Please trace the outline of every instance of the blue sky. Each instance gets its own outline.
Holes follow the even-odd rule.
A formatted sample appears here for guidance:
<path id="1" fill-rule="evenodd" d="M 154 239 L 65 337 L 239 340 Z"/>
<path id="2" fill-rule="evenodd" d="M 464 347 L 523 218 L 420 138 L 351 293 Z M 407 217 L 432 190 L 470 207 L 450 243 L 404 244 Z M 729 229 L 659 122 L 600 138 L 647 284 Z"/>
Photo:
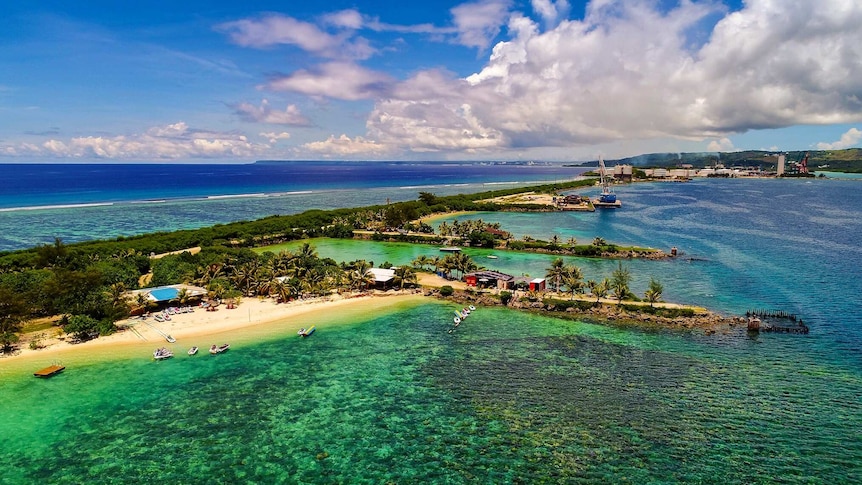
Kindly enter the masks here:
<path id="1" fill-rule="evenodd" d="M 859 147 L 862 133 L 862 5 L 853 0 L 724 1 L 616 0 L 511 0 L 441 1 L 219 2 L 202 2 L 8 2 L 0 8 L 5 27 L 0 30 L 0 162 L 59 161 L 247 161 L 260 159 L 467 160 L 580 160 L 621 157 L 653 152 L 817 149 Z"/>

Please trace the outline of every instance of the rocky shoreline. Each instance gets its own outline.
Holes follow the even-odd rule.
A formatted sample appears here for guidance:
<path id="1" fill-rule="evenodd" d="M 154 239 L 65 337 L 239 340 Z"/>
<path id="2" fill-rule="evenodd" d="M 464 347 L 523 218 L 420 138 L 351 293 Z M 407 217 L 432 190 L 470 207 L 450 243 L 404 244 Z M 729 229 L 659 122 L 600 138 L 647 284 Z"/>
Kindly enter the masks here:
<path id="1" fill-rule="evenodd" d="M 745 327 L 746 321 L 745 317 L 725 316 L 700 308 L 680 306 L 679 309 L 690 310 L 694 314 L 670 317 L 650 313 L 646 311 L 636 311 L 611 303 L 597 303 L 580 300 L 584 303 L 593 303 L 589 309 L 583 309 L 573 306 L 559 309 L 556 304 L 539 301 L 525 301 L 514 298 L 507 305 L 503 305 L 498 295 L 493 294 L 458 291 L 449 296 L 442 296 L 438 289 L 424 291 L 424 296 L 432 296 L 466 305 L 472 304 L 478 306 L 504 306 L 514 309 L 539 313 L 558 318 L 585 320 L 591 323 L 622 325 L 630 325 L 685 330 L 698 329 L 709 335 L 735 327 Z"/>

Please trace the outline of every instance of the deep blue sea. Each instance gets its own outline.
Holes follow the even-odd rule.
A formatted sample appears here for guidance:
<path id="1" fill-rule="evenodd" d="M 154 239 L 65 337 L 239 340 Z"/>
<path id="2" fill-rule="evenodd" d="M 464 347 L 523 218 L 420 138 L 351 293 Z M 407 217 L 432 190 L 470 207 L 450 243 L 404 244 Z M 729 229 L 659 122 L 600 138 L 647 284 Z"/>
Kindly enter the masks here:
<path id="1" fill-rule="evenodd" d="M 559 164 L 471 163 L 364 162 L 317 162 L 261 162 L 247 164 L 0 164 L 0 246 L 0 251 L 25 248 L 53 242 L 55 236 L 69 242 L 181 229 L 191 229 L 222 223 L 256 219 L 276 214 L 292 214 L 314 208 L 333 209 L 416 199 L 420 190 L 445 195 L 519 186 L 528 183 L 561 181 L 575 178 L 588 169 Z"/>
<path id="2" fill-rule="evenodd" d="M 642 295 L 651 276 L 664 283 L 664 300 L 699 305 L 733 316 L 755 307 L 796 312 L 811 327 L 810 335 L 750 334 L 737 326 L 710 336 L 699 330 L 661 330 L 567 321 L 500 308 L 481 308 L 450 335 L 452 304 L 429 300 L 363 314 L 328 314 L 313 322 L 286 322 L 263 337 L 240 339 L 227 355 L 153 363 L 146 348 L 137 357 L 70 359 L 67 372 L 47 382 L 0 368 L 0 429 L 4 430 L 0 483 L 250 482 L 255 483 L 780 483 L 829 484 L 862 483 L 862 270 L 862 183 L 858 180 L 703 179 L 685 183 L 644 183 L 616 187 L 622 209 L 589 213 L 486 213 L 461 216 L 499 222 L 517 236 L 590 240 L 598 236 L 615 243 L 680 249 L 684 254 L 670 261 L 623 261 L 634 277 L 632 289 Z M 280 197 L 180 200 L 162 203 L 9 211 L 0 213 L 1 236 L 18 245 L 40 232 L 82 239 L 105 235 L 107 222 L 141 217 L 139 205 L 165 228 L 204 223 L 203 212 L 287 213 L 293 201 L 268 212 Z M 372 198 L 412 199 L 419 189 L 433 192 L 481 190 L 482 184 L 527 181 L 527 176 L 499 176 L 497 166 L 477 166 L 468 187 L 434 177 L 434 170 L 451 170 L 431 165 L 423 182 L 342 180 L 338 188 L 309 188 L 325 195 L 303 200 L 304 207 L 331 207 L 337 193 L 347 207 Z M 406 264 L 418 254 L 437 255 L 434 247 L 344 240 L 316 242 L 321 256 Z M 498 251 L 468 250 L 488 267 L 516 274 L 542 275 L 555 256 Z M 592 279 L 610 275 L 618 261 L 566 258 Z M 286 326 L 318 324 L 312 339 L 298 339 Z M 68 197 L 51 205 L 105 201 Z M 117 200 L 139 200 L 166 196 L 143 193 Z M 555 179 L 561 166 L 535 179 Z M 18 216 L 33 228 L 9 225 Z M 177 342 L 178 354 L 186 346 L 208 342 Z"/>

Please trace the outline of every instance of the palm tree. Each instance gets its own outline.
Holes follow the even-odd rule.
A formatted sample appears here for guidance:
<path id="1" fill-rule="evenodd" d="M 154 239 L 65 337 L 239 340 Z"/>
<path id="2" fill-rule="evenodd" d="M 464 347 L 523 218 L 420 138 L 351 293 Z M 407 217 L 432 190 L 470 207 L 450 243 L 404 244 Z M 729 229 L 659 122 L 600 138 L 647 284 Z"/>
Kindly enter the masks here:
<path id="1" fill-rule="evenodd" d="M 126 292 L 127 290 L 125 284 L 121 282 L 111 284 L 107 292 L 111 302 L 112 306 L 116 307 L 120 305 L 121 303 L 126 304 L 127 297 Z"/>
<path id="2" fill-rule="evenodd" d="M 274 293 L 274 289 L 280 281 L 271 268 L 262 268 L 257 277 L 258 283 L 256 287 L 258 295 L 270 295 Z"/>
<path id="3" fill-rule="evenodd" d="M 374 277 L 369 268 L 361 269 L 363 268 L 357 268 L 349 274 L 348 279 L 349 279 L 351 288 L 356 289 L 367 289 L 367 287 L 374 284 Z"/>
<path id="4" fill-rule="evenodd" d="M 447 271 L 452 270 L 460 272 L 462 277 L 466 273 L 478 269 L 478 265 L 468 255 L 461 253 L 450 254 L 445 257 L 441 263 L 441 267 L 445 268 Z"/>
<path id="5" fill-rule="evenodd" d="M 599 299 L 606 297 L 608 293 L 610 286 L 610 281 L 606 278 L 598 283 L 593 282 L 594 284 L 591 290 L 592 294 L 597 297 L 596 302 L 597 303 L 601 300 Z"/>
<path id="6" fill-rule="evenodd" d="M 199 286 L 206 287 L 214 279 L 223 276 L 224 272 L 224 265 L 220 263 L 215 263 L 205 266 L 198 266 L 187 280 Z"/>
<path id="7" fill-rule="evenodd" d="M 601 237 L 597 237 L 593 240 L 592 244 L 596 246 L 604 246 L 606 245 L 606 241 L 602 238 Z"/>
<path id="8" fill-rule="evenodd" d="M 289 285 L 284 280 L 280 279 L 274 279 L 270 285 L 270 293 L 276 297 L 279 302 L 287 302 L 292 296 Z"/>
<path id="9" fill-rule="evenodd" d="M 187 304 L 190 297 L 188 290 L 185 288 L 181 288 L 178 292 L 176 298 L 178 300 L 179 304 L 183 306 Z"/>
<path id="10" fill-rule="evenodd" d="M 618 268 L 612 273 L 610 281 L 610 288 L 614 293 L 614 295 L 618 301 L 618 305 L 620 305 L 622 301 L 629 292 L 629 284 L 632 278 L 628 269 L 622 267 L 622 263 L 618 261 Z"/>
<path id="11" fill-rule="evenodd" d="M 288 293 L 290 297 L 301 298 L 303 294 L 304 285 L 301 279 L 295 278 L 291 278 L 287 283 Z"/>
<path id="12" fill-rule="evenodd" d="M 650 302 L 650 306 L 653 307 L 654 303 L 661 300 L 661 298 L 663 291 L 663 287 L 658 281 L 651 277 L 649 284 L 649 286 L 644 295 L 646 299 Z"/>
<path id="13" fill-rule="evenodd" d="M 559 244 L 560 240 L 559 236 L 555 234 L 551 237 L 550 242 L 552 246 L 556 246 Z"/>
<path id="14" fill-rule="evenodd" d="M 311 244 L 306 242 L 302 245 L 297 253 L 297 257 L 305 259 L 318 259 L 318 254 L 314 248 Z"/>
<path id="15" fill-rule="evenodd" d="M 563 277 L 562 282 L 572 294 L 572 300 L 574 297 L 575 293 L 579 293 L 583 291 L 583 283 L 582 281 L 583 277 L 581 269 L 574 265 L 565 267 L 566 271 Z"/>
<path id="16" fill-rule="evenodd" d="M 273 265 L 274 273 L 279 276 L 286 275 L 291 266 L 291 262 L 296 257 L 288 251 L 279 251 L 273 259 Z"/>
<path id="17" fill-rule="evenodd" d="M 564 260 L 561 258 L 556 258 L 552 263 L 550 267 L 546 271 L 546 278 L 552 281 L 555 291 L 559 291 L 561 281 L 566 274 L 566 269 Z"/>
<path id="18" fill-rule="evenodd" d="M 425 265 L 431 264 L 431 259 L 426 255 L 420 255 L 415 258 L 412 262 L 414 268 L 424 269 Z"/>
<path id="19" fill-rule="evenodd" d="M 138 292 L 134 300 L 135 305 L 139 308 L 146 309 L 149 305 L 149 299 L 147 298 L 147 294 L 143 292 Z"/>
<path id="20" fill-rule="evenodd" d="M 327 293 L 330 287 L 327 283 L 326 273 L 318 268 L 312 268 L 308 273 L 306 279 L 305 278 L 306 287 L 312 295 L 316 295 L 319 296 Z"/>
<path id="21" fill-rule="evenodd" d="M 441 263 L 442 259 L 438 256 L 432 257 L 429 264 L 433 265 L 435 274 L 440 268 Z"/>
<path id="22" fill-rule="evenodd" d="M 252 260 L 237 267 L 230 279 L 235 286 L 245 295 L 252 295 L 254 287 L 256 286 L 259 267 L 257 260 Z"/>
<path id="23" fill-rule="evenodd" d="M 409 283 L 412 284 L 417 282 L 417 276 L 415 271 L 412 267 L 408 266 L 401 266 L 395 269 L 396 281 L 400 284 L 400 289 L 404 288 L 405 283 Z"/>

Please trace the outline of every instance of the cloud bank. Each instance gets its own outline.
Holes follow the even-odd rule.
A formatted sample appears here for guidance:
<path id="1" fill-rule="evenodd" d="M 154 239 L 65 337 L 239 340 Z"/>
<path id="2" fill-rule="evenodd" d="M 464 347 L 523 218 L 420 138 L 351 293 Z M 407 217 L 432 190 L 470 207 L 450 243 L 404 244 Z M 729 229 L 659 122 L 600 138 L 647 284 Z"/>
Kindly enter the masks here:
<path id="1" fill-rule="evenodd" d="M 548 146 L 580 146 L 636 139 L 670 138 L 696 140 L 719 138 L 753 129 L 785 127 L 796 124 L 848 123 L 862 120 L 862 28 L 862 4 L 849 0 L 775 2 L 766 0 L 749 0 L 742 10 L 728 14 L 720 4 L 684 2 L 665 12 L 648 0 L 608 0 L 590 3 L 584 20 L 566 20 L 548 30 L 518 12 L 510 15 L 507 28 L 510 39 L 495 45 L 484 68 L 464 79 L 436 71 L 423 71 L 393 86 L 388 97 L 378 99 L 367 122 L 369 137 L 416 151 L 480 149 L 499 150 Z M 534 1 L 533 6 L 545 20 L 553 18 L 550 2 Z M 692 34 L 707 28 L 706 42 L 694 49 L 690 44 Z M 710 28 L 709 18 L 724 16 Z"/>
<path id="2" fill-rule="evenodd" d="M 98 136 L 74 137 L 68 140 L 51 139 L 39 145 L 29 143 L 0 147 L 0 153 L 12 156 L 46 156 L 60 158 L 104 159 L 163 160 L 177 160 L 233 157 L 240 158 L 254 157 L 270 149 L 270 145 L 253 143 L 242 134 L 221 133 L 192 129 L 184 121 L 173 124 L 151 128 L 144 133 L 128 136 Z"/>

